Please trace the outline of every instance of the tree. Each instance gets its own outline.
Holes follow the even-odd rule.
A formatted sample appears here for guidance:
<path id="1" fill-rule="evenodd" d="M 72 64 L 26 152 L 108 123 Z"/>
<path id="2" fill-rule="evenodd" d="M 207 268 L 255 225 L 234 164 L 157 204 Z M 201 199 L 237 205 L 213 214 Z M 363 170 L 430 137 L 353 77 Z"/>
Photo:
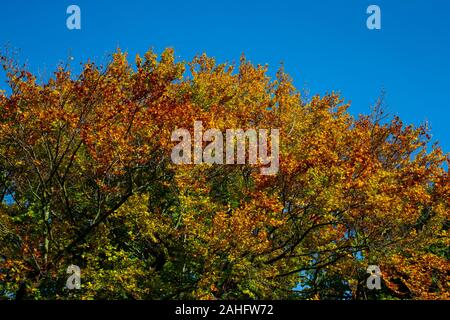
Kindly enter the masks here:
<path id="1" fill-rule="evenodd" d="M 399 118 L 387 119 L 377 107 L 370 116 L 353 117 L 347 112 L 348 106 L 336 93 L 304 99 L 292 84 L 291 80 L 281 69 L 273 81 L 267 74 L 267 67 L 253 65 L 243 57 L 238 65 L 218 64 L 204 54 L 187 63 L 175 61 L 172 49 L 167 49 L 159 57 L 150 51 L 130 65 L 126 53 L 116 52 L 105 68 L 87 62 L 78 75 L 62 65 L 45 83 L 38 83 L 35 76 L 6 57 L 1 58 L 9 80 L 10 94 L 0 94 L 0 295 L 5 298 L 148 299 L 328 298 L 337 299 L 400 298 L 449 299 L 448 274 L 448 244 L 449 198 L 448 158 L 436 144 L 431 146 L 427 126 L 404 125 Z M 280 171 L 274 176 L 260 175 L 259 164 L 225 165 L 176 165 L 169 159 L 172 148 L 171 133 L 177 128 L 192 128 L 194 121 L 202 121 L 204 126 L 224 131 L 229 128 L 280 128 Z M 365 287 L 366 270 L 369 264 L 379 265 L 383 273 L 383 290 L 374 294 Z M 68 291 L 65 287 L 67 266 L 79 265 L 82 271 L 82 290 Z"/>

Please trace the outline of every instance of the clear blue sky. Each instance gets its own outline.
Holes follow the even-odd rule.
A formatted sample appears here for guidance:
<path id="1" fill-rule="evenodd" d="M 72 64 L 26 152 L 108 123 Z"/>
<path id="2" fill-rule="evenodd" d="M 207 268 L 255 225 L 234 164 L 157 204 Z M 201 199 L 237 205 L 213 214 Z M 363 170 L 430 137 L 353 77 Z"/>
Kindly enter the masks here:
<path id="1" fill-rule="evenodd" d="M 450 133 L 447 129 L 450 116 L 450 0 L 366 0 L 228 1 L 176 1 L 130 0 L 124 1 L 91 0 L 3 1 L 0 7 L 0 45 L 6 44 L 19 49 L 22 62 L 27 61 L 33 71 L 48 73 L 70 54 L 79 62 L 90 58 L 100 61 L 119 46 L 132 54 L 143 53 L 152 46 L 158 53 L 168 46 L 175 48 L 177 56 L 183 60 L 191 59 L 195 54 L 204 52 L 221 62 L 238 60 L 242 52 L 254 63 L 269 64 L 272 75 L 282 61 L 287 72 L 293 77 L 298 88 L 307 87 L 312 94 L 339 91 L 352 105 L 350 110 L 353 114 L 367 113 L 382 89 L 386 90 L 388 111 L 401 117 L 405 122 L 418 124 L 426 120 L 431 124 L 434 139 L 438 140 L 446 152 L 450 151 Z M 381 6 L 382 30 L 371 30 L 366 29 L 366 9 L 371 3 Z M 82 29 L 69 31 L 66 27 L 66 9 L 71 3 L 81 7 Z M 0 88 L 4 88 L 4 76 L 0 75 Z"/>

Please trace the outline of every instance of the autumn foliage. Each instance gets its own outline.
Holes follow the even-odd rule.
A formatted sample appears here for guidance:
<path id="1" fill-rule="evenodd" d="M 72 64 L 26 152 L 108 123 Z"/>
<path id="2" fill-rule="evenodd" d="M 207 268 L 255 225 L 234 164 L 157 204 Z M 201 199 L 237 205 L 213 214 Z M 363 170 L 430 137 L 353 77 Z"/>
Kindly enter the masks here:
<path id="1" fill-rule="evenodd" d="M 159 56 L 150 51 L 130 64 L 125 53 L 116 52 L 105 68 L 88 62 L 77 75 L 67 67 L 60 66 L 49 79 L 42 81 L 4 56 L 2 61 L 8 77 L 9 89 L 0 95 L 0 298 L 53 299 L 367 299 L 449 299 L 449 208 L 450 190 L 447 155 L 431 143 L 427 127 L 406 125 L 397 117 L 387 118 L 377 106 L 369 116 L 352 117 L 342 98 L 336 94 L 306 98 L 294 87 L 290 78 L 281 70 L 271 80 L 265 66 L 254 66 L 243 57 L 238 64 L 219 64 L 204 54 L 187 63 L 176 62 L 172 50 L 166 50 Z M 202 121 L 205 128 L 280 128 L 280 168 L 277 175 L 262 176 L 257 165 L 176 165 L 171 162 L 171 132 L 177 128 L 192 128 L 194 121 Z M 69 291 L 65 288 L 67 267 L 72 264 L 80 266 L 82 273 L 82 289 Z M 379 265 L 383 276 L 383 288 L 379 291 L 367 290 L 367 265 Z"/>

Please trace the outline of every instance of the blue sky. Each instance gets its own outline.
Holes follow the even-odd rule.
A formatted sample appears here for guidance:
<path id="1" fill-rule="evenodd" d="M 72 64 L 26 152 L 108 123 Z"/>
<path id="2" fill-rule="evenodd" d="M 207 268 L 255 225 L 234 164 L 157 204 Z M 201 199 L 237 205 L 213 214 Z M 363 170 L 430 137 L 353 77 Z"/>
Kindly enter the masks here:
<path id="1" fill-rule="evenodd" d="M 12 47 L 20 49 L 20 60 L 28 63 L 33 71 L 48 75 L 61 60 L 65 60 L 70 53 L 77 61 L 85 61 L 89 58 L 98 61 L 105 61 L 106 56 L 118 47 L 129 51 L 132 57 L 137 53 L 143 53 L 150 47 L 160 52 L 166 47 L 173 47 L 180 60 L 190 60 L 195 54 L 204 52 L 221 62 L 238 60 L 242 52 L 254 63 L 268 64 L 272 75 L 283 61 L 286 72 L 293 77 L 298 88 L 307 88 L 312 94 L 339 91 L 345 99 L 352 102 L 351 114 L 367 113 L 383 88 L 386 92 L 387 111 L 401 117 L 405 122 L 417 124 L 427 120 L 431 125 L 434 139 L 438 140 L 445 151 L 450 152 L 450 133 L 447 129 L 450 115 L 450 100 L 448 96 L 450 80 L 450 0 L 366 0 L 250 1 L 174 1 L 133 0 L 121 1 L 48 0 L 44 1 L 3 1 L 0 7 L 0 45 L 8 44 Z M 370 30 L 366 28 L 366 9 L 371 3 L 381 7 L 382 30 Z M 67 30 L 66 25 L 66 7 L 76 3 L 81 9 L 81 30 Z M 4 75 L 0 74 L 0 88 L 5 89 Z"/>

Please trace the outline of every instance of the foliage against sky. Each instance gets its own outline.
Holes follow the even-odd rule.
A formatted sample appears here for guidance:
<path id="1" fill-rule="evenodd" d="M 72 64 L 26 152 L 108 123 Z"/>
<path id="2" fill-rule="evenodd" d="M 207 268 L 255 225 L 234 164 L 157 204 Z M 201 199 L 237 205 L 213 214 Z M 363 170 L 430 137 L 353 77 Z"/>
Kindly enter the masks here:
<path id="1" fill-rule="evenodd" d="M 3 63 L 8 74 L 11 93 L 0 95 L 0 297 L 51 299 L 59 298 L 104 299 L 252 298 L 257 299 L 310 298 L 319 299 L 366 298 L 449 299 L 448 229 L 449 213 L 449 177 L 444 165 L 449 159 L 437 145 L 431 145 L 428 127 L 406 125 L 397 117 L 387 118 L 378 104 L 371 115 L 351 116 L 343 98 L 334 93 L 305 99 L 293 85 L 289 76 L 280 69 L 275 79 L 268 78 L 266 66 L 255 66 L 243 57 L 237 65 L 219 64 L 204 54 L 187 63 L 175 61 L 173 51 L 169 48 L 159 56 L 150 51 L 130 64 L 125 53 L 118 51 L 106 67 L 87 62 L 79 75 L 62 66 L 43 84 L 34 75 L 4 57 Z M 191 128 L 195 120 L 201 120 L 206 128 L 218 128 L 223 132 L 229 128 L 280 128 L 280 171 L 274 176 L 262 176 L 257 165 L 175 165 L 170 161 L 171 133 L 176 128 Z M 366 289 L 366 269 L 369 264 L 380 265 L 383 277 L 383 291 L 374 293 Z M 76 292 L 64 289 L 67 267 L 72 264 L 80 266 L 82 273 L 82 289 Z M 5 198 L 13 198 L 13 203 L 6 204 Z"/>

